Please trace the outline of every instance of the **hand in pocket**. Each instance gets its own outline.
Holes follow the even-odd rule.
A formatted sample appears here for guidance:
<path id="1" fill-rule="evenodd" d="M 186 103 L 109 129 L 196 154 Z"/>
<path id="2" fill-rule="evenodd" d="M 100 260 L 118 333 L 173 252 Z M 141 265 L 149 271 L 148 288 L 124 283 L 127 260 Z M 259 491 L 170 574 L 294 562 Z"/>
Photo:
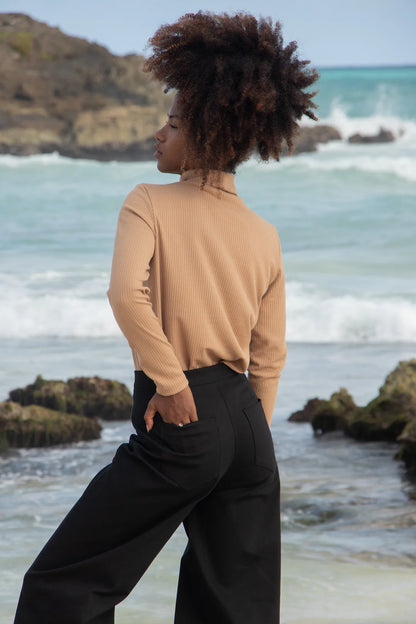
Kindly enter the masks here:
<path id="1" fill-rule="evenodd" d="M 182 426 L 198 420 L 196 407 L 191 389 L 188 384 L 182 391 L 172 395 L 166 396 L 155 393 L 149 402 L 145 413 L 144 418 L 146 425 L 147 431 L 152 430 L 154 417 L 158 411 L 164 422 L 174 424 L 178 426 Z"/>

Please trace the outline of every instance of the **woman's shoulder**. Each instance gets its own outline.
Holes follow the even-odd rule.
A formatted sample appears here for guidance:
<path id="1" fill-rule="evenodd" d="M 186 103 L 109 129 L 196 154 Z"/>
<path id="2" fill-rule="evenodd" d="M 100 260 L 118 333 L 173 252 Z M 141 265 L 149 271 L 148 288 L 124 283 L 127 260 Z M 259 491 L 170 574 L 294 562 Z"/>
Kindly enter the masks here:
<path id="1" fill-rule="evenodd" d="M 128 194 L 123 204 L 129 204 L 133 207 L 139 207 L 145 205 L 152 205 L 154 197 L 159 197 L 164 194 L 168 195 L 172 193 L 179 184 L 176 182 L 165 184 L 143 183 L 138 183 Z"/>
<path id="2" fill-rule="evenodd" d="M 164 184 L 159 184 L 143 182 L 136 185 L 127 196 L 137 201 L 148 202 L 151 204 L 157 204 L 160 197 L 162 199 L 169 196 L 172 197 L 176 194 L 181 194 L 181 186 L 179 182 L 172 182 Z"/>
<path id="3" fill-rule="evenodd" d="M 149 193 L 155 192 L 162 193 L 166 192 L 167 193 L 171 192 L 177 189 L 181 186 L 180 181 L 173 181 L 165 183 L 152 183 L 144 182 L 137 184 L 135 188 L 137 188 L 145 190 Z"/>
<path id="4" fill-rule="evenodd" d="M 246 205 L 242 200 L 241 202 L 245 208 L 246 218 L 249 224 L 249 226 L 253 231 L 257 231 L 259 235 L 263 236 L 267 240 L 274 244 L 279 239 L 277 230 L 275 226 L 262 216 L 257 213 L 252 209 Z"/>

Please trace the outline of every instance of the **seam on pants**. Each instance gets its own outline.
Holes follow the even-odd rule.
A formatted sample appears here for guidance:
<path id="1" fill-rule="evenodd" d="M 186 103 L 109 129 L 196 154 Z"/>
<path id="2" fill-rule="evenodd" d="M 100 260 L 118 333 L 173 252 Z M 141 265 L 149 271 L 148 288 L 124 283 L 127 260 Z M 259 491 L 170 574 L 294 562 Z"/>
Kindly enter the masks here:
<path id="1" fill-rule="evenodd" d="M 236 434 L 230 410 L 224 396 L 221 384 L 218 384 L 218 392 L 221 399 L 223 403 L 228 416 L 229 420 L 233 433 L 233 449 L 232 456 L 231 460 L 227 469 L 233 464 L 235 458 L 236 440 Z M 222 445 L 220 445 L 220 462 L 222 458 L 222 451 Z M 227 471 L 225 471 L 223 476 L 225 476 Z"/>

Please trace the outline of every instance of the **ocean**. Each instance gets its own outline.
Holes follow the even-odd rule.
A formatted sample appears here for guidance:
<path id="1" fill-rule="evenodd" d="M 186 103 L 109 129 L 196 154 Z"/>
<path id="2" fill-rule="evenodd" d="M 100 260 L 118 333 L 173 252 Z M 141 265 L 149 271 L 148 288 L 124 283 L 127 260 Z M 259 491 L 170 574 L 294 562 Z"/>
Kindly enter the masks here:
<path id="1" fill-rule="evenodd" d="M 309 425 L 288 423 L 287 417 L 313 396 L 325 398 L 344 385 L 360 405 L 374 397 L 385 377 L 401 360 L 416 356 L 416 68 L 322 69 L 318 97 L 320 123 L 328 123 L 339 129 L 343 140 L 320 146 L 317 152 L 282 159 L 281 163 L 262 164 L 250 159 L 236 175 L 237 190 L 251 208 L 277 226 L 282 244 L 287 283 L 288 359 L 281 379 L 272 428 L 282 481 L 282 624 L 413 624 L 416 607 L 416 497 L 400 463 L 394 461 L 395 447 L 384 443 L 358 444 L 337 434 L 315 438 Z M 117 217 L 123 199 L 139 181 L 162 183 L 178 178 L 159 174 L 154 162 L 126 163 L 71 160 L 52 154 L 27 157 L 0 156 L 1 214 L 0 243 L 0 401 L 7 398 L 9 390 L 32 382 L 37 374 L 56 380 L 81 375 L 99 375 L 120 380 L 132 388 L 133 370 L 130 351 L 113 318 L 106 296 Z M 101 441 L 45 449 L 16 449 L 0 452 L 0 624 L 11 623 L 24 571 L 91 478 L 131 433 L 129 422 L 105 423 Z M 167 624 L 172 621 L 178 565 L 186 540 L 180 528 L 130 596 L 117 610 L 116 624 Z M 382 126 L 397 137 L 393 143 L 358 145 L 346 141 L 355 132 L 375 135 Z"/>

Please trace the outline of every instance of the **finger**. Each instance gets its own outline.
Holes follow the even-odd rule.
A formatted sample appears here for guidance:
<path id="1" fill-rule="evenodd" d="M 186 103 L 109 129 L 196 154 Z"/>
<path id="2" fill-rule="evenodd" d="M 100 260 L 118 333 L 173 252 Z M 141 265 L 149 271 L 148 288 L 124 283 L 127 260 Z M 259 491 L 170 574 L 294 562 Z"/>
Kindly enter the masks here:
<path id="1" fill-rule="evenodd" d="M 156 410 L 150 402 L 149 403 L 146 410 L 146 411 L 144 415 L 144 419 L 146 426 L 147 432 L 149 432 L 153 427 Z"/>
<path id="2" fill-rule="evenodd" d="M 196 409 L 190 416 L 190 422 L 197 422 L 199 420 L 197 414 Z"/>
<path id="3" fill-rule="evenodd" d="M 190 417 L 190 422 L 195 422 L 199 420 L 197 413 L 197 410 L 194 398 L 192 392 L 192 391 L 188 385 L 190 391 L 191 397 L 191 403 L 192 407 Z"/>

